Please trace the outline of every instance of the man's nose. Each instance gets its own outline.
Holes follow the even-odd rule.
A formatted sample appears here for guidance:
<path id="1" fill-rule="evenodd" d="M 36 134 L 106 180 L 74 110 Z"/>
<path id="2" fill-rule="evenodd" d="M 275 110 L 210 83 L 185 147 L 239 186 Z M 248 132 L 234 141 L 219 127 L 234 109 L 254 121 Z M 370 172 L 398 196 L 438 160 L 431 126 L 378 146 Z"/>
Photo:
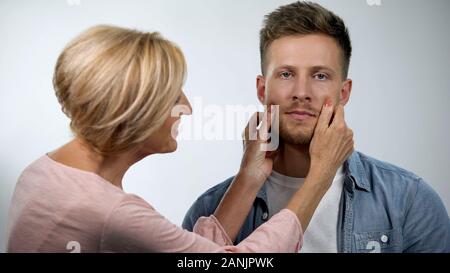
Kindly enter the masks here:
<path id="1" fill-rule="evenodd" d="M 304 76 L 297 77 L 297 78 L 292 91 L 292 100 L 297 100 L 301 102 L 306 101 L 310 102 L 311 100 L 311 90 L 308 77 Z"/>

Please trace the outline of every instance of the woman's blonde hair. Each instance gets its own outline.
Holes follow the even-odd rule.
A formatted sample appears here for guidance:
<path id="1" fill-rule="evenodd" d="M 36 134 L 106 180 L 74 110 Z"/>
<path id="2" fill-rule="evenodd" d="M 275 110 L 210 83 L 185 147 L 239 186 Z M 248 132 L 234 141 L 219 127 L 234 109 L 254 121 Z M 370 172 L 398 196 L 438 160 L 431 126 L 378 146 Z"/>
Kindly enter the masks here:
<path id="1" fill-rule="evenodd" d="M 151 134 L 161 126 L 169 115 L 174 104 L 181 91 L 186 76 L 186 65 L 184 57 L 180 49 L 173 43 L 163 38 L 156 32 L 144 32 L 111 26 L 100 25 L 90 28 L 82 33 L 69 43 L 59 57 L 55 69 L 53 82 L 57 97 L 63 111 L 71 120 L 70 126 L 75 135 L 89 143 L 95 151 L 103 155 L 110 155 L 130 149 L 148 139 Z"/>

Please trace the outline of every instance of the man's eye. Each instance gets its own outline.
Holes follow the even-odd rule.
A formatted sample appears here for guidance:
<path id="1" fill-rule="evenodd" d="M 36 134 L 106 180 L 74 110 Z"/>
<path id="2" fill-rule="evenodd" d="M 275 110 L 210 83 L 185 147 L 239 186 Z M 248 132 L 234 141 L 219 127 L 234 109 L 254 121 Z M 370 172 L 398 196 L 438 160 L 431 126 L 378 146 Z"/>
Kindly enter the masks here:
<path id="1" fill-rule="evenodd" d="M 288 71 L 286 71 L 281 73 L 280 72 L 280 77 L 284 79 L 290 79 L 288 78 L 292 77 L 292 73 Z"/>
<path id="2" fill-rule="evenodd" d="M 315 74 L 314 77 L 314 78 L 322 81 L 328 79 L 327 75 L 322 73 L 317 73 L 319 74 Z"/>

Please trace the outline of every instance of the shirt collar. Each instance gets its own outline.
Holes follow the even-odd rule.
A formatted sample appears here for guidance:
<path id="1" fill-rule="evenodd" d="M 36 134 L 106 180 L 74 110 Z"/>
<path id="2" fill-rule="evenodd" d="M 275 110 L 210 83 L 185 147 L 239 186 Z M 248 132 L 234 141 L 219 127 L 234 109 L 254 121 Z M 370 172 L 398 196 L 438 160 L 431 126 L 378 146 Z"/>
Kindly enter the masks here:
<path id="1" fill-rule="evenodd" d="M 371 191 L 371 185 L 368 178 L 359 154 L 357 151 L 354 151 L 344 164 L 347 176 L 351 177 L 352 179 L 355 183 L 357 188 L 359 188 L 369 192 Z"/>

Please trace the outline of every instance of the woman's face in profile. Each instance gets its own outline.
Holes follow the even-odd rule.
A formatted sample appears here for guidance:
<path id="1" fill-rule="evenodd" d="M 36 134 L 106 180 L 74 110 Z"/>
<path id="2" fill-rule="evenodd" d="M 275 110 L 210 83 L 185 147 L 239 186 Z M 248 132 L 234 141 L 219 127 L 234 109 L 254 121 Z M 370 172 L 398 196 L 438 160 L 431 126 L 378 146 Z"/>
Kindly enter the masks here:
<path id="1" fill-rule="evenodd" d="M 177 143 L 176 138 L 178 134 L 178 128 L 180 121 L 182 115 L 191 115 L 192 111 L 192 108 L 188 99 L 183 92 L 181 92 L 169 116 L 158 130 L 155 131 L 143 145 L 142 150 L 145 154 L 164 153 L 169 153 L 174 152 L 177 148 Z"/>

